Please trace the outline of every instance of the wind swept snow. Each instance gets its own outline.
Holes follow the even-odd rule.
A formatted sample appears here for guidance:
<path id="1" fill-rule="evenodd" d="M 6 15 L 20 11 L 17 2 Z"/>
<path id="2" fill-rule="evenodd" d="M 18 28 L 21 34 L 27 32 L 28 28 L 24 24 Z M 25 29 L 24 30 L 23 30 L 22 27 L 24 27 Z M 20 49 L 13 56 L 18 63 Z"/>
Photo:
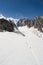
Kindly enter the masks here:
<path id="1" fill-rule="evenodd" d="M 35 27 L 29 28 L 26 27 L 28 26 L 22 26 L 24 27 L 19 27 L 19 29 L 24 35 L 25 33 L 25 37 L 20 34 L 15 33 L 11 32 L 0 32 L 0 65 L 43 65 L 43 34 L 41 32 L 37 31 L 38 30 L 33 28 Z"/>

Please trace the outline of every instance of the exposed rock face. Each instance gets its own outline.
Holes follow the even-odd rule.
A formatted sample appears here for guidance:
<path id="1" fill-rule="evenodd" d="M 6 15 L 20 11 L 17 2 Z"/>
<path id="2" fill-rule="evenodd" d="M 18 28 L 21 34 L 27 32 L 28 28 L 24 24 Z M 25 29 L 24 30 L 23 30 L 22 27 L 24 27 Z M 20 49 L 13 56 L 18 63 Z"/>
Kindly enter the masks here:
<path id="1" fill-rule="evenodd" d="M 28 27 L 32 27 L 34 25 L 34 21 L 32 20 L 27 19 L 23 18 L 25 19 L 21 19 L 17 22 L 17 26 L 23 26 L 27 25 Z"/>
<path id="2" fill-rule="evenodd" d="M 20 19 L 17 23 L 17 26 L 25 26 L 27 21 L 25 18 L 24 19 Z"/>
<path id="3" fill-rule="evenodd" d="M 4 18 L 0 19 L 0 31 L 6 30 L 5 31 L 13 32 L 15 29 L 15 27 L 18 31 L 18 28 L 16 27 L 19 26 L 23 26 L 27 25 L 29 28 L 33 26 L 35 27 L 33 28 L 37 28 L 39 31 L 43 32 L 42 27 L 43 29 L 43 18 L 39 16 L 38 16 L 33 19 L 29 19 L 23 18 L 25 19 L 20 19 L 17 23 L 17 25 L 13 22 L 14 21 L 3 19 Z"/>
<path id="4" fill-rule="evenodd" d="M 43 17 L 42 19 L 39 15 L 38 17 L 35 17 L 34 23 L 34 27 L 37 28 L 38 28 L 38 30 L 42 32 L 43 24 Z"/>
<path id="5" fill-rule="evenodd" d="M 14 30 L 14 26 L 17 30 L 18 29 L 15 24 L 16 23 L 14 23 L 11 21 L 9 21 L 5 19 L 0 19 L 0 30 L 5 30 L 6 31 L 13 32 Z"/>
<path id="6" fill-rule="evenodd" d="M 17 22 L 17 26 L 23 26 L 27 25 L 29 28 L 33 26 L 35 27 L 33 28 L 37 28 L 39 31 L 43 32 L 42 30 L 43 26 L 43 18 L 39 16 L 38 16 L 33 19 L 27 19 L 23 18 L 25 19 L 21 19 Z"/>
<path id="7" fill-rule="evenodd" d="M 28 20 L 27 26 L 30 27 L 34 26 L 35 29 L 36 27 L 39 31 L 43 32 L 42 27 L 43 29 L 43 18 L 39 16 L 35 17 L 35 19 L 31 20 L 32 19 Z"/>
<path id="8" fill-rule="evenodd" d="M 28 20 L 27 26 L 30 27 L 32 27 L 34 25 L 34 21 L 32 20 Z"/>

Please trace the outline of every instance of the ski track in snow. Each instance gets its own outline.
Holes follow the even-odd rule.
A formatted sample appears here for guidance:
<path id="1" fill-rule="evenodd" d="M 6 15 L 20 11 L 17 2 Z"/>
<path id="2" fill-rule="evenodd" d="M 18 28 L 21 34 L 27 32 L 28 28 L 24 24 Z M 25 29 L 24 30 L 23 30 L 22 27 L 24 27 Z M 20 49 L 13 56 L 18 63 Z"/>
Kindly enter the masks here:
<path id="1" fill-rule="evenodd" d="M 34 57 L 36 61 L 37 65 L 40 65 L 39 60 L 34 52 L 34 51 L 31 46 L 30 44 L 30 48 L 29 46 L 31 52 Z M 27 43 L 27 48 L 28 46 L 28 41 Z"/>
<path id="2" fill-rule="evenodd" d="M 26 27 L 24 27 L 25 29 L 23 29 L 23 27 L 22 28 L 20 28 L 21 30 L 20 31 L 22 31 L 23 34 L 25 34 L 25 37 L 23 37 L 22 35 L 19 34 L 16 34 L 16 33 L 5 33 L 3 34 L 3 33 L 0 33 L 0 41 L 1 41 L 1 43 L 0 44 L 1 46 L 0 47 L 2 46 L 1 43 L 3 44 L 5 44 L 6 47 L 5 48 L 4 47 L 2 47 L 2 50 L 4 50 L 4 51 L 1 52 L 0 50 L 0 55 L 1 57 L 0 57 L 0 65 L 11 65 L 12 64 L 12 65 L 18 65 L 19 64 L 20 65 L 20 59 L 22 60 L 21 62 L 22 64 L 21 65 L 31 65 L 32 64 L 32 65 L 42 65 L 40 64 L 40 61 L 36 54 L 35 54 L 35 52 L 34 52 L 35 50 L 34 50 L 33 46 L 31 44 L 35 44 L 31 42 L 35 40 L 36 43 L 37 38 L 38 40 L 41 40 L 42 37 L 42 34 L 36 31 L 36 30 L 31 30 L 29 29 L 29 32 L 28 29 Z M 14 59 L 14 58 L 12 58 L 14 56 L 15 57 L 15 55 L 14 54 L 18 52 L 18 55 L 16 55 L 17 57 L 15 61 L 16 61 L 15 64 L 13 64 L 13 62 L 15 60 L 11 61 L 12 59 Z M 15 42 L 17 45 L 14 44 L 14 47 L 13 47 L 13 42 Z M 9 50 L 5 50 L 5 49 L 8 49 L 6 47 L 8 47 Z M 6 34 L 8 34 L 9 37 L 8 38 Z M 29 60 L 30 57 L 30 62 L 27 61 Z M 14 53 L 15 50 L 16 49 L 16 52 Z M 35 36 L 36 34 L 38 37 Z M 12 49 L 13 48 L 15 47 L 15 49 Z M 17 61 L 18 61 L 18 64 L 17 64 Z M 7 39 L 5 37 L 7 37 Z M 36 40 L 34 38 L 36 38 Z M 7 44 L 8 42 L 9 44 Z M 11 43 L 11 45 L 9 45 Z M 30 54 L 30 56 L 28 54 Z M 11 63 L 9 64 L 9 62 Z M 15 34 L 15 37 L 14 37 Z M 1 40 L 4 40 L 4 41 Z M 5 43 L 2 42 L 5 42 Z M 28 33 L 30 33 L 28 34 Z M 32 37 L 32 36 L 34 36 Z M 16 38 L 18 38 L 16 39 Z M 7 40 L 7 39 L 9 39 Z M 7 43 L 6 42 L 7 41 Z M 7 46 L 6 45 L 7 44 Z M 9 48 L 9 47 L 11 47 Z M 1 50 L 1 48 L 0 49 Z M 20 50 L 22 50 L 20 51 Z M 7 52 L 9 52 L 7 53 Z M 20 52 L 22 52 L 20 53 Z M 5 53 L 3 54 L 3 53 Z M 21 53 L 23 53 L 21 54 Z M 24 55 L 22 56 L 22 55 Z M 22 57 L 20 58 L 20 57 Z M 33 60 L 32 59 L 33 58 Z M 8 61 L 10 61 L 8 62 Z M 40 38 L 40 39 L 39 39 Z M 42 39 L 43 40 L 43 39 Z M 5 44 L 6 43 L 6 44 Z M 4 46 L 4 45 L 3 45 Z M 9 45 L 9 46 L 8 45 Z M 11 50 L 10 50 L 11 49 Z M 7 51 L 7 52 L 6 52 Z M 19 54 L 20 53 L 20 54 Z M 1 55 L 2 54 L 2 55 Z M 20 55 L 20 56 L 19 56 Z M 43 57 L 43 56 L 42 56 Z M 33 64 L 32 64 L 33 63 Z"/>
<path id="3" fill-rule="evenodd" d="M 34 52 L 34 51 L 31 46 L 30 43 L 29 44 L 26 40 L 26 47 L 27 45 L 26 50 L 27 48 L 30 49 L 31 52 L 36 61 L 37 65 L 40 65 L 39 60 Z M 27 38 L 26 39 L 27 41 Z"/>
<path id="4" fill-rule="evenodd" d="M 39 60 L 34 52 L 34 51 L 31 46 L 30 43 L 28 45 L 27 39 L 26 37 L 25 41 L 26 40 L 25 44 L 26 44 L 25 50 L 29 47 L 31 52 L 34 57 L 36 61 L 37 65 L 41 65 L 40 64 Z M 42 36 L 41 32 L 37 31 L 38 30 L 33 30 L 32 33 L 34 33 L 37 37 L 42 38 Z M 25 53 L 26 53 L 26 52 L 25 51 Z"/>

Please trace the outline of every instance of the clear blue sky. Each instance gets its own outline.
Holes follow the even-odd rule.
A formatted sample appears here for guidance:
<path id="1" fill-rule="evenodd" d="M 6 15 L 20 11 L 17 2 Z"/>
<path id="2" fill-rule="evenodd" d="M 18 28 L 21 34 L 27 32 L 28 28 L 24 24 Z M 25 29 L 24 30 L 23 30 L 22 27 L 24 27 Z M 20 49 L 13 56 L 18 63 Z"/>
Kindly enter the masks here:
<path id="1" fill-rule="evenodd" d="M 43 0 L 0 0 L 0 14 L 2 14 L 7 17 L 11 17 L 10 16 L 15 18 L 19 17 L 18 18 L 22 17 L 26 17 L 31 18 L 37 15 L 39 15 L 43 16 Z"/>

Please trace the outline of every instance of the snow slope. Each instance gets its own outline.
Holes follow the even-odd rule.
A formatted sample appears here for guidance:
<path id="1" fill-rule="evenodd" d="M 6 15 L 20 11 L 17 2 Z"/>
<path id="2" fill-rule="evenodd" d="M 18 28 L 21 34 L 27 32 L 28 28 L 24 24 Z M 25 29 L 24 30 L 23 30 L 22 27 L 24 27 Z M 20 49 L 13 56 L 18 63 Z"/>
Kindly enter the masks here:
<path id="1" fill-rule="evenodd" d="M 30 29 L 25 26 L 23 27 L 19 27 L 19 29 L 24 35 L 25 33 L 25 37 L 20 34 L 11 32 L 0 32 L 0 65 L 43 65 L 43 34 L 32 27 L 31 29 L 30 27 Z"/>

